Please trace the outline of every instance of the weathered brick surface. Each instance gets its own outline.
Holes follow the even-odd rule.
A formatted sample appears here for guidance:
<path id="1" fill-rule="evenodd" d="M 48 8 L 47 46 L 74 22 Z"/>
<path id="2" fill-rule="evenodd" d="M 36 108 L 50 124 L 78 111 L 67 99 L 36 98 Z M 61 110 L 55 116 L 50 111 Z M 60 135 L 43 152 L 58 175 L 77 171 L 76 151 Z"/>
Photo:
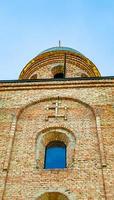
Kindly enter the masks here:
<path id="1" fill-rule="evenodd" d="M 114 139 L 113 141 L 114 131 L 114 80 L 102 80 L 93 81 L 85 80 L 78 81 L 64 81 L 36 83 L 33 82 L 29 83 L 1 83 L 0 86 L 0 148 L 0 169 L 1 173 L 0 184 L 0 199 L 9 200 L 31 200 L 36 199 L 46 192 L 58 192 L 62 193 L 70 199 L 89 200 L 100 200 L 105 199 L 110 200 L 114 200 L 114 192 L 113 188 L 114 184 Z M 72 145 L 68 148 L 67 155 L 73 157 L 72 161 L 67 160 L 68 165 L 67 169 L 57 170 L 45 170 L 36 160 L 36 155 L 37 147 L 40 152 L 40 148 L 54 138 L 51 129 L 56 132 L 61 130 L 61 134 L 65 129 L 68 133 L 63 133 L 62 139 L 65 139 L 65 134 L 72 138 L 71 135 L 75 138 L 74 149 L 72 152 Z M 46 110 L 47 105 L 51 106 L 53 102 L 59 97 L 62 105 L 66 105 L 68 107 L 67 111 L 67 120 L 60 118 L 50 118 L 47 122 L 45 119 L 50 111 Z M 39 137 L 47 131 L 51 133 L 45 137 L 40 145 Z M 44 162 L 44 148 L 39 155 L 42 163 Z M 60 109 L 60 114 L 64 114 L 64 110 Z M 59 137 L 59 132 L 55 137 Z M 52 110 L 50 114 L 54 114 Z"/>
<path id="2" fill-rule="evenodd" d="M 53 64 L 49 64 L 51 65 L 46 66 L 48 65 L 44 66 L 40 66 L 40 68 L 36 69 L 35 72 L 34 71 L 30 78 L 35 74 L 37 74 L 37 78 L 48 78 L 46 77 L 51 78 L 53 78 L 53 67 L 54 69 Z M 86 70 L 81 69 L 77 66 L 74 64 L 67 64 L 66 78 L 67 77 L 81 77 L 84 73 L 84 75 L 88 76 L 87 72 L 84 71 Z M 60 63 L 56 63 L 55 67 L 57 65 L 60 65 L 61 67 L 62 63 L 63 62 L 58 62 Z M 44 72 L 45 70 L 45 74 Z M 59 73 L 59 70 L 58 71 Z"/>

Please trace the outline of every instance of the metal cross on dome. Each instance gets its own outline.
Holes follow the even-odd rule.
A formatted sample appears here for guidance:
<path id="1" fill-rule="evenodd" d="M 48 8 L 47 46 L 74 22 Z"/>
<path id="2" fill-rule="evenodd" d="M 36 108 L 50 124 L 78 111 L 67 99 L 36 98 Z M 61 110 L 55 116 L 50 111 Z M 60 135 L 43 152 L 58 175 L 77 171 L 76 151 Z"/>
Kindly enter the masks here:
<path id="1" fill-rule="evenodd" d="M 51 110 L 55 112 L 49 113 L 47 115 L 46 120 L 47 122 L 49 118 L 57 118 L 55 119 L 60 118 L 62 118 L 66 120 L 67 120 L 67 113 L 66 112 L 68 108 L 67 106 L 62 106 L 62 104 L 61 106 L 62 102 L 59 98 L 58 96 L 58 98 L 54 103 L 53 101 L 51 106 L 47 105 L 46 110 L 49 111 L 50 110 L 51 112 Z M 59 113 L 62 111 L 62 114 Z"/>

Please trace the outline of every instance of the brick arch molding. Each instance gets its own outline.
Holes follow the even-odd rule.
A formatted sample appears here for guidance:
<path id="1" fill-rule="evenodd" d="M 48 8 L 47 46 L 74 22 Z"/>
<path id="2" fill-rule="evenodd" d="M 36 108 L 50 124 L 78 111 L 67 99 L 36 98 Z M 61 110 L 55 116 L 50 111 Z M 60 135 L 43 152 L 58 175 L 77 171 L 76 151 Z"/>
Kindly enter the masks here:
<path id="1" fill-rule="evenodd" d="M 37 134 L 36 141 L 36 167 L 39 169 L 43 168 L 44 164 L 45 150 L 46 147 L 49 142 L 58 140 L 64 142 L 67 147 L 67 168 L 72 168 L 74 163 L 75 150 L 76 140 L 74 133 L 70 130 L 64 127 L 49 127 L 45 129 L 44 129 Z"/>

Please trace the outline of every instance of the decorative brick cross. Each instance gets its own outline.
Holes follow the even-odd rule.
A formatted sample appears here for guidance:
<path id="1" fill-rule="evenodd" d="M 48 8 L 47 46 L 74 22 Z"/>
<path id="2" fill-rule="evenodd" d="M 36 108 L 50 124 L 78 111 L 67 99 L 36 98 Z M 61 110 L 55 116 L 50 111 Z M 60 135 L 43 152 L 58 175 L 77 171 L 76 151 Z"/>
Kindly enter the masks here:
<path id="1" fill-rule="evenodd" d="M 49 104 L 46 108 L 47 111 L 52 110 L 54 110 L 54 113 L 52 114 L 48 114 L 47 118 L 46 116 L 46 120 L 47 122 L 49 118 L 65 118 L 63 119 L 67 120 L 67 116 L 66 112 L 68 108 L 67 106 L 63 106 L 61 105 L 62 103 L 59 99 L 58 97 L 58 100 L 54 101 L 56 102 L 52 102 L 52 106 L 49 106 Z M 63 109 L 64 110 L 64 114 L 58 114 L 60 113 L 60 109 Z"/>

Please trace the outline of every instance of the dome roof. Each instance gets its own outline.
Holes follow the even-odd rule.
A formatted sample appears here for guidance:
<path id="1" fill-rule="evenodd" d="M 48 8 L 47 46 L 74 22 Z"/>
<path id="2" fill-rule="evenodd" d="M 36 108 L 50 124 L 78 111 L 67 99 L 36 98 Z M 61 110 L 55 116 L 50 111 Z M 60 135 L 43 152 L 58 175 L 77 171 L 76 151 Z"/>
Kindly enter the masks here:
<path id="1" fill-rule="evenodd" d="M 84 56 L 83 54 L 82 54 L 78 51 L 72 48 L 66 47 L 51 47 L 53 48 L 49 48 L 45 50 L 40 53 L 39 54 L 39 55 L 50 52 L 57 51 L 69 51 L 69 52 L 78 54 Z"/>
<path id="2" fill-rule="evenodd" d="M 95 66 L 93 62 L 92 62 L 86 57 L 78 51 L 72 48 L 67 47 L 63 47 L 59 46 L 60 47 L 55 47 L 49 48 L 45 50 L 40 53 L 27 64 L 22 71 L 19 77 L 19 79 L 33 79 L 52 78 L 52 76 L 51 74 L 53 70 L 51 69 L 56 65 L 64 65 L 64 64 L 65 54 L 66 56 L 67 68 L 69 69 L 67 75 L 68 73 L 68 76 L 66 77 L 75 77 L 82 76 L 95 77 L 100 76 L 100 73 L 96 66 Z M 71 70 L 73 74 L 69 74 Z M 44 75 L 48 74 L 47 75 L 47 76 Z"/>

